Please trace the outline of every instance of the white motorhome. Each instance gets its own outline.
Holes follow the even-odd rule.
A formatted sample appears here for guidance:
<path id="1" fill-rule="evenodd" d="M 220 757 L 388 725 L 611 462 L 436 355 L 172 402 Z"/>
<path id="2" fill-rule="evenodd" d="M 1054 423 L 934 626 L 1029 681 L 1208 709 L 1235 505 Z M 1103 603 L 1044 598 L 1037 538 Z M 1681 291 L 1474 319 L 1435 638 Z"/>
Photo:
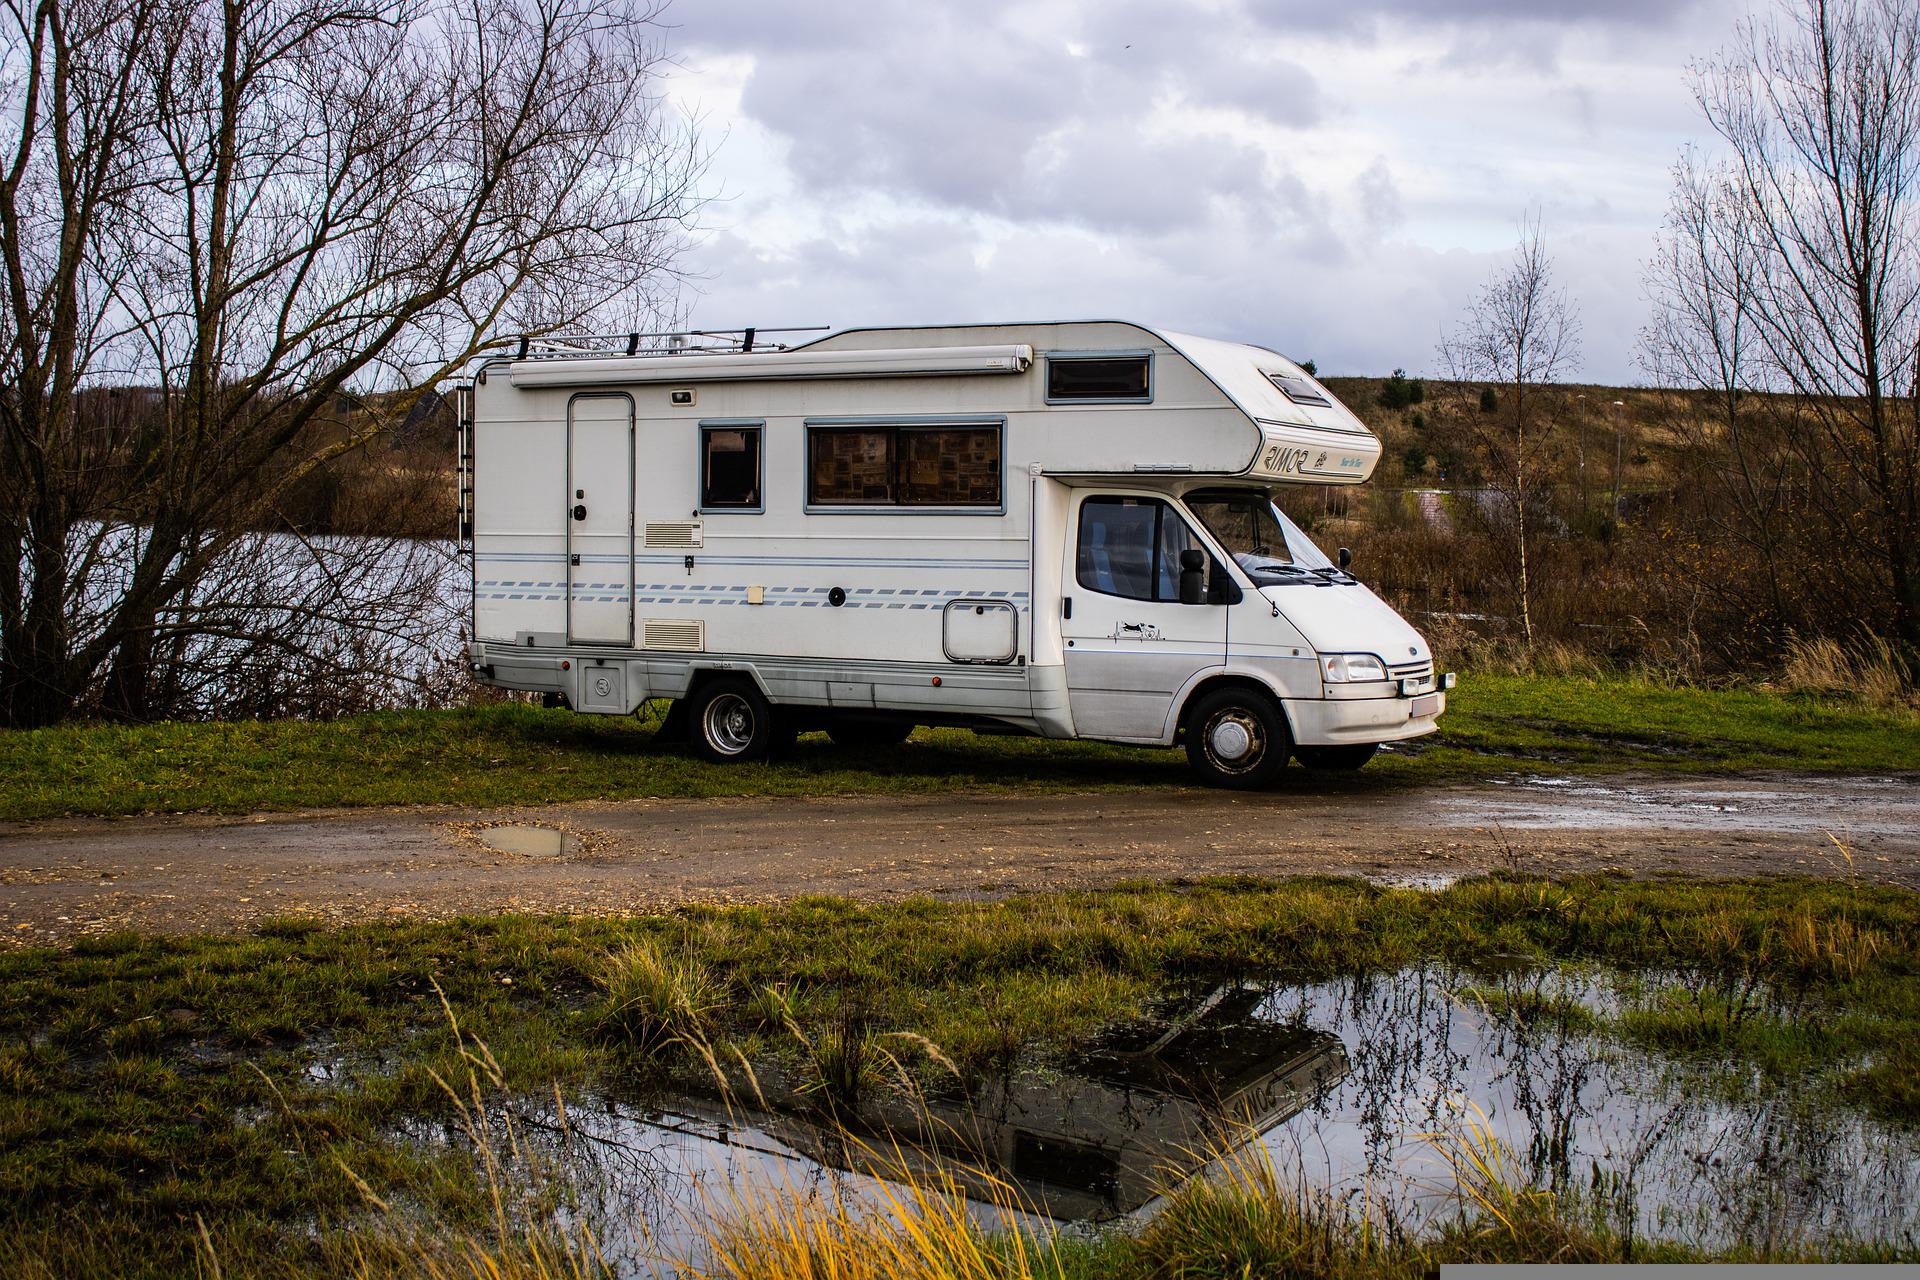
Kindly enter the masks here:
<path id="1" fill-rule="evenodd" d="M 1311 768 L 1358 768 L 1382 744 L 1432 732 L 1452 682 L 1419 634 L 1276 509 L 1271 496 L 1283 485 L 1357 485 L 1372 473 L 1381 445 L 1359 420 L 1298 365 L 1272 351 L 1114 321 L 847 330 L 772 350 L 752 331 L 682 336 L 643 350 L 647 337 L 532 343 L 480 367 L 462 411 L 461 538 L 474 564 L 471 664 L 483 683 L 544 693 L 578 711 L 626 716 L 646 698 L 675 698 L 696 749 L 713 760 L 759 759 L 799 730 L 826 728 L 838 742 L 897 743 L 918 724 L 1161 746 L 1183 743 L 1198 774 L 1218 786 L 1257 787 L 1272 780 L 1292 756 Z"/>

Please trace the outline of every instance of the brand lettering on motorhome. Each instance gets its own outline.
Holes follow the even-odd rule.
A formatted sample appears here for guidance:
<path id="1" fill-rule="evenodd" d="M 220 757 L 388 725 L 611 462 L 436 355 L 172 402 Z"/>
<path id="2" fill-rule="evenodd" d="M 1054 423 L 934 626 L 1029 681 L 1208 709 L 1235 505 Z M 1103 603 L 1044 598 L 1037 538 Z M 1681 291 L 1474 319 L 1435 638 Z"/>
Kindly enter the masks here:
<path id="1" fill-rule="evenodd" d="M 1312 451 L 1306 448 L 1275 445 L 1268 449 L 1263 462 L 1264 469 L 1280 474 L 1302 473 L 1306 470 L 1306 462 Z"/>

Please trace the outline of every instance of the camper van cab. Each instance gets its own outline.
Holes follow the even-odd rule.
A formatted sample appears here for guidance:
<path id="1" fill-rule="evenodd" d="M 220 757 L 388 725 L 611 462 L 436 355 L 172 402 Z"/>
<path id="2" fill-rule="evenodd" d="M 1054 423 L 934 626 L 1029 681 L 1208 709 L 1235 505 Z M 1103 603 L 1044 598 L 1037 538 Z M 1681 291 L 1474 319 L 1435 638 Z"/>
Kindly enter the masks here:
<path id="1" fill-rule="evenodd" d="M 918 724 L 1184 748 L 1203 780 L 1241 789 L 1270 783 L 1292 757 L 1311 769 L 1357 769 L 1383 744 L 1432 732 L 1450 686 L 1423 637 L 1281 513 L 1272 497 L 1285 486 L 1361 484 L 1372 473 L 1381 445 L 1361 422 L 1297 364 L 1271 351 L 1115 321 L 849 330 L 770 349 L 762 332 L 681 335 L 646 349 L 647 336 L 534 343 L 479 367 L 462 408 L 461 538 L 473 564 L 472 666 L 483 683 L 541 693 L 578 711 L 627 716 L 646 698 L 670 698 L 697 751 L 716 762 L 762 758 L 797 732 L 822 727 L 841 743 L 898 743 Z"/>

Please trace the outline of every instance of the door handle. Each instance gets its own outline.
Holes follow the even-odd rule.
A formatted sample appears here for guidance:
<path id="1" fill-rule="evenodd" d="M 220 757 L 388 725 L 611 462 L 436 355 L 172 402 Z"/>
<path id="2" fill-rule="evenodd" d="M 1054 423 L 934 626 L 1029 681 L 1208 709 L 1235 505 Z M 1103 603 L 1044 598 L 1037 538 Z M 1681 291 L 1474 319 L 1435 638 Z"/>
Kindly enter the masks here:
<path id="1" fill-rule="evenodd" d="M 576 521 L 585 521 L 587 514 L 587 507 L 583 504 L 576 504 L 572 509 L 572 518 Z"/>

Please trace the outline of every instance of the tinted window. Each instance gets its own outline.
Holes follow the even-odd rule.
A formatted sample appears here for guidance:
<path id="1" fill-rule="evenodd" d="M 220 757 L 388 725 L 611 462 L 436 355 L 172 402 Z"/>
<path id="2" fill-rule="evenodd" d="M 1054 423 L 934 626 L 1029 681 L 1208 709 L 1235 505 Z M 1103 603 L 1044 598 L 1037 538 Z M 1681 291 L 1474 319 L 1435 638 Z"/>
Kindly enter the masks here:
<path id="1" fill-rule="evenodd" d="M 1002 430 L 999 426 L 882 426 L 850 428 L 812 428 L 809 432 L 809 505 L 889 505 L 955 507 L 997 507 L 1001 501 Z"/>
<path id="2" fill-rule="evenodd" d="M 1077 577 L 1080 585 L 1094 591 L 1135 599 L 1177 602 L 1179 598 L 1180 551 L 1187 549 L 1204 549 L 1187 524 L 1162 501 L 1144 498 L 1099 497 L 1087 499 L 1081 506 L 1077 555 Z"/>
<path id="3" fill-rule="evenodd" d="M 810 432 L 809 502 L 816 504 L 865 504 L 888 503 L 893 500 L 893 431 L 889 428 L 875 429 L 817 429 Z"/>
<path id="4" fill-rule="evenodd" d="M 899 475 L 897 502 L 909 505 L 967 506 L 976 505 L 996 506 L 1000 502 L 1001 436 L 999 427 L 969 428 L 901 428 L 898 433 L 897 452 Z"/>
<path id="5" fill-rule="evenodd" d="M 701 428 L 701 508 L 706 509 L 757 509 L 761 507 L 761 430 L 756 427 L 730 427 L 726 428 Z"/>
<path id="6" fill-rule="evenodd" d="M 1122 357 L 1049 357 L 1047 361 L 1047 400 L 1149 400 L 1149 359 L 1145 356 Z"/>

